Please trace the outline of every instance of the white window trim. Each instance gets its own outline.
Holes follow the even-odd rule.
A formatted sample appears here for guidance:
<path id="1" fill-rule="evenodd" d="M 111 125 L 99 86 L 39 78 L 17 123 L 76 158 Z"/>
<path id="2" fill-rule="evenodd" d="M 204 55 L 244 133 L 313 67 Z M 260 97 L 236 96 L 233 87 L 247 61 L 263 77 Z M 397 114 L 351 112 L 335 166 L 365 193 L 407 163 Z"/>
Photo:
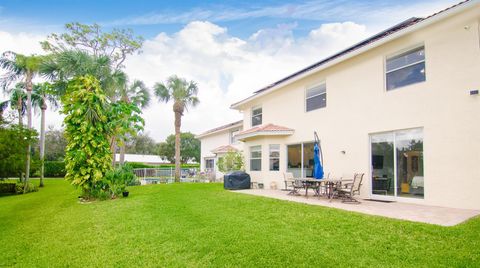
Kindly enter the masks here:
<path id="1" fill-rule="evenodd" d="M 323 80 L 323 81 L 313 84 L 305 88 L 304 93 L 304 112 L 306 113 L 321 109 L 325 108 L 328 106 L 322 107 L 308 111 L 307 110 L 307 100 L 311 98 L 319 96 L 325 94 L 326 96 L 327 92 L 327 87 L 326 80 Z M 307 98 L 307 92 L 308 90 L 316 87 L 322 85 L 322 84 L 325 85 L 325 92 L 311 96 Z"/>
<path id="2" fill-rule="evenodd" d="M 269 144 L 269 171 L 280 171 L 280 166 L 279 168 L 278 170 L 272 170 L 270 167 L 270 160 L 274 159 L 278 159 L 280 165 L 280 163 L 281 155 L 280 157 L 281 151 L 281 145 L 279 144 Z M 273 152 L 278 152 L 278 157 L 272 157 L 271 154 Z M 273 149 L 273 151 L 271 145 L 278 145 L 278 149 Z"/>
<path id="3" fill-rule="evenodd" d="M 250 121 L 251 128 L 252 127 L 258 126 L 263 124 L 263 109 L 261 105 L 257 106 L 255 106 L 251 108 Z M 260 114 L 256 115 L 256 116 L 260 115 L 262 118 L 262 122 L 259 124 L 254 126 L 253 123 L 253 111 L 257 109 L 262 109 L 262 112 Z"/>
<path id="4" fill-rule="evenodd" d="M 262 145 L 253 145 L 255 146 L 250 146 L 249 151 L 250 151 L 249 160 L 249 167 L 250 171 L 262 171 Z M 251 164 L 251 160 L 260 160 L 260 170 L 252 170 Z M 260 152 L 260 157 L 252 157 L 252 152 L 258 152 L 256 151 Z M 252 150 L 253 147 L 259 147 L 259 150 Z"/>
<path id="5" fill-rule="evenodd" d="M 389 90 L 387 88 L 387 74 L 388 74 L 395 71 L 412 66 L 419 63 L 424 62 L 425 64 L 425 69 L 427 69 L 427 61 L 426 63 L 427 55 L 427 50 L 425 44 L 426 43 L 418 43 L 414 45 L 412 45 L 407 47 L 390 54 L 386 55 L 383 62 L 384 68 L 384 73 L 383 77 L 384 83 L 384 91 L 387 92 L 396 91 L 397 88 Z M 409 64 L 402 67 L 387 71 L 387 60 L 408 52 L 419 48 L 423 46 L 424 52 L 424 60 Z M 415 84 L 410 84 L 406 86 L 401 87 L 401 88 L 410 86 L 419 83 L 413 83 Z M 425 72 L 425 79 L 424 83 L 427 79 L 427 75 Z"/>

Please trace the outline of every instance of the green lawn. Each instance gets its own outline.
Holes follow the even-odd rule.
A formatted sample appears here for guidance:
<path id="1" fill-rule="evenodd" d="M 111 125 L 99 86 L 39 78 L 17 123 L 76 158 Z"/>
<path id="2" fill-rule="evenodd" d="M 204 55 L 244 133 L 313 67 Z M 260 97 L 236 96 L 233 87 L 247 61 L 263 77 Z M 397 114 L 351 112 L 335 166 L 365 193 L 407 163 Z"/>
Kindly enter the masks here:
<path id="1" fill-rule="evenodd" d="M 115 200 L 82 204 L 77 201 L 77 192 L 63 180 L 46 180 L 46 187 L 37 192 L 21 196 L 0 196 L 0 266 L 38 267 L 55 266 L 66 267 L 141 267 L 146 266 L 193 267 L 216 266 L 258 267 L 327 266 L 354 267 L 383 267 L 387 266 L 404 267 L 480 267 L 480 217 L 454 227 L 445 227 L 381 218 L 316 206 L 312 206 L 246 195 L 224 191 L 220 184 L 178 184 L 131 187 L 130 197 Z"/>

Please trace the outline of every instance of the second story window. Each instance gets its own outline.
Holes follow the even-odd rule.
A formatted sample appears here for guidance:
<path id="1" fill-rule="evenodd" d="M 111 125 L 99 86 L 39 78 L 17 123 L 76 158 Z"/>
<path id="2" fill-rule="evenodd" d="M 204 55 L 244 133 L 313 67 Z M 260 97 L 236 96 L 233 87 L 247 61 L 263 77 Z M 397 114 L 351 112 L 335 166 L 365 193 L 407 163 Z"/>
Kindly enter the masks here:
<path id="1" fill-rule="evenodd" d="M 256 107 L 252 109 L 252 114 L 251 125 L 252 127 L 263 124 L 262 123 L 262 107 Z"/>
<path id="2" fill-rule="evenodd" d="M 307 88 L 305 98 L 305 102 L 306 112 L 326 107 L 326 85 L 327 84 L 323 83 L 310 88 Z"/>
<path id="3" fill-rule="evenodd" d="M 241 131 L 238 129 L 234 129 L 236 130 L 232 130 L 230 133 L 230 144 L 236 144 L 237 142 L 237 138 L 234 136 L 236 135 Z"/>
<path id="4" fill-rule="evenodd" d="M 422 82 L 426 80 L 425 59 L 425 53 L 424 46 L 413 49 L 399 55 L 393 56 L 386 59 L 386 90 L 392 90 L 401 87 L 416 83 Z"/>

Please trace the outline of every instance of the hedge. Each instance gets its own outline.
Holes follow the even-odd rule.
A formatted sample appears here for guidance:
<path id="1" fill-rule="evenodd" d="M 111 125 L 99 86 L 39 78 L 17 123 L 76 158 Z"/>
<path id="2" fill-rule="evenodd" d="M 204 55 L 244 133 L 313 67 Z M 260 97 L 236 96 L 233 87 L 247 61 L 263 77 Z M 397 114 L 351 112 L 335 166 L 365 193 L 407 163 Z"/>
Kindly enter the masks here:
<path id="1" fill-rule="evenodd" d="M 44 172 L 44 177 L 64 177 L 66 173 L 65 167 L 65 163 L 62 161 L 45 161 L 44 164 L 45 169 Z"/>
<path id="2" fill-rule="evenodd" d="M 24 192 L 24 184 L 20 182 L 16 181 L 0 181 L 0 194 L 23 194 Z M 38 186 L 28 181 L 26 193 L 27 192 L 34 192 L 38 191 Z"/>

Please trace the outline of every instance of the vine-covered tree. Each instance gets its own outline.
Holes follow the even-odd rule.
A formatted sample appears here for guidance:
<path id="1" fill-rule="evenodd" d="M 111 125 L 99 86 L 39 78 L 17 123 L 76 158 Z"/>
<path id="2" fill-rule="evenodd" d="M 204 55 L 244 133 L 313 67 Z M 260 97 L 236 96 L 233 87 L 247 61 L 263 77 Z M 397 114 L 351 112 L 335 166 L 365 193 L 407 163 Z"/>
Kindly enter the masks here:
<path id="1" fill-rule="evenodd" d="M 92 76 L 84 76 L 72 80 L 69 84 L 67 89 L 67 93 L 62 99 L 63 106 L 62 113 L 66 115 L 64 120 L 65 128 L 65 132 L 68 144 L 67 144 L 65 160 L 66 166 L 66 174 L 65 179 L 69 181 L 76 186 L 81 187 L 84 196 L 88 198 L 95 189 L 97 182 L 102 180 L 102 178 L 107 171 L 111 169 L 111 156 L 108 138 L 110 131 L 108 120 L 108 101 L 106 96 L 101 89 L 98 80 Z"/>

